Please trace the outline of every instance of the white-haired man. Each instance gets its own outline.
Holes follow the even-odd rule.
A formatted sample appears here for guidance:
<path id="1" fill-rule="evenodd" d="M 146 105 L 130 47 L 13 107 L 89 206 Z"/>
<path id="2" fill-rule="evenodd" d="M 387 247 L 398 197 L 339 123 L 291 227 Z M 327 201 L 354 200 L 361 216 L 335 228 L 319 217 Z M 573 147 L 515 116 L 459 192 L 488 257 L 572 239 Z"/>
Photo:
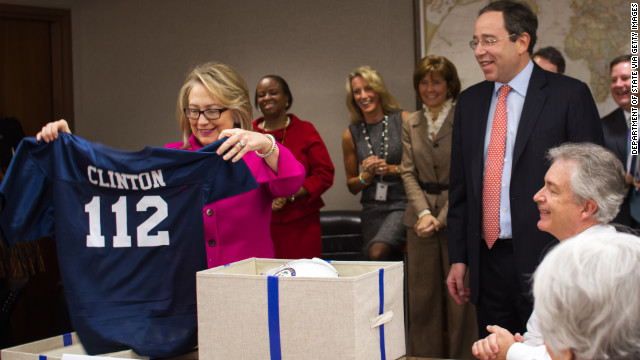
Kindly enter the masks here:
<path id="1" fill-rule="evenodd" d="M 628 234 L 615 233 L 611 234 L 587 235 L 578 240 L 568 240 L 553 249 L 540 264 L 534 275 L 533 291 L 535 300 L 534 310 L 549 354 L 552 359 L 640 359 L 640 308 L 635 300 L 640 299 L 640 238 Z"/>
<path id="2" fill-rule="evenodd" d="M 533 198 L 538 205 L 540 216 L 537 226 L 540 230 L 548 232 L 561 241 L 572 238 L 578 240 L 583 236 L 615 234 L 615 228 L 607 224 L 616 216 L 626 193 L 625 172 L 623 165 L 612 152 L 601 146 L 589 143 L 567 143 L 549 150 L 547 157 L 552 164 L 545 176 L 545 185 Z M 506 329 L 496 326 L 488 326 L 489 336 L 476 342 L 472 348 L 473 354 L 480 359 L 532 360 L 549 358 L 538 325 L 537 317 L 534 310 L 527 324 L 527 331 L 523 336 L 513 335 Z"/>

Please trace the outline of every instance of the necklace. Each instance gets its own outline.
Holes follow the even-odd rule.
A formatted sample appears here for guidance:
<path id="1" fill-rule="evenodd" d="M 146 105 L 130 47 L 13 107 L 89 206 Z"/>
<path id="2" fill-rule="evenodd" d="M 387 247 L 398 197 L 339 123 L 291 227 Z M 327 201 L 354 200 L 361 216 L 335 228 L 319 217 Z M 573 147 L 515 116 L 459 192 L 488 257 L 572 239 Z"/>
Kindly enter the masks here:
<path id="1" fill-rule="evenodd" d="M 287 115 L 287 120 L 286 118 L 285 124 L 283 130 L 283 134 L 282 139 L 280 142 L 283 146 L 284 144 L 286 134 L 286 130 L 289 124 L 291 119 L 290 116 Z M 266 131 L 270 131 L 266 129 L 266 119 L 263 123 L 263 135 Z M 271 130 L 270 133 L 276 130 L 278 129 L 273 129 L 275 130 Z"/>
<path id="2" fill-rule="evenodd" d="M 381 146 L 381 150 L 380 154 L 383 155 L 382 159 L 386 159 L 388 154 L 389 139 L 388 134 L 388 117 L 386 114 L 383 119 L 383 130 L 381 135 L 382 139 Z M 362 130 L 369 149 L 369 155 L 375 155 L 368 131 L 368 129 L 365 122 L 363 120 L 362 125 Z"/>

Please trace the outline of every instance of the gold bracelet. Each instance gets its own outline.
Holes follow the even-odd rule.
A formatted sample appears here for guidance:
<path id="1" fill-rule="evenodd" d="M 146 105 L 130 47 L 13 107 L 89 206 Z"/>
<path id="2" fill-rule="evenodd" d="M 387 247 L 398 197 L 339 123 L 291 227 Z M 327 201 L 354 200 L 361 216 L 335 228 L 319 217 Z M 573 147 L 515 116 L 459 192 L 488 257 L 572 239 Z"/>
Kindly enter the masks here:
<path id="1" fill-rule="evenodd" d="M 274 151 L 276 147 L 276 142 L 274 137 L 270 134 L 264 134 L 271 142 L 271 147 L 269 151 L 265 154 L 262 154 L 259 150 L 255 150 L 256 155 L 257 155 L 262 158 L 265 158 L 271 155 Z"/>
<path id="2" fill-rule="evenodd" d="M 395 165 L 395 170 L 396 174 L 400 175 L 402 171 L 401 165 Z"/>
<path id="3" fill-rule="evenodd" d="M 358 177 L 360 182 L 361 183 L 365 185 L 366 186 L 370 185 L 371 183 L 372 182 L 368 182 L 368 183 L 365 181 L 363 176 L 364 172 L 361 172 Z"/>

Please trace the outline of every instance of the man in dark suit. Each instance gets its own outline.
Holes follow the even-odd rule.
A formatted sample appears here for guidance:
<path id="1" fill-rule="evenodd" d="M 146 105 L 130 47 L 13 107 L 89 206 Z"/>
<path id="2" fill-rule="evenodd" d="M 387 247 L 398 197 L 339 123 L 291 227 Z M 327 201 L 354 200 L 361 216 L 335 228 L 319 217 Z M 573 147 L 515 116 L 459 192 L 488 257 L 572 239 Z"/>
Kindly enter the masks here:
<path id="1" fill-rule="evenodd" d="M 481 337 L 488 335 L 486 325 L 499 325 L 513 332 L 523 332 L 532 310 L 529 279 L 540 261 L 543 253 L 556 239 L 551 235 L 538 230 L 536 225 L 540 213 L 532 198 L 544 184 L 544 176 L 550 165 L 544 158 L 548 149 L 567 141 L 578 142 L 587 141 L 602 144 L 603 138 L 598 112 L 587 84 L 574 79 L 542 70 L 530 58 L 536 40 L 537 18 L 527 5 L 509 1 L 496 1 L 483 8 L 475 24 L 473 40 L 469 43 L 487 80 L 470 87 L 460 95 L 455 112 L 452 146 L 448 224 L 449 232 L 448 240 L 451 268 L 447 281 L 450 294 L 460 304 L 470 300 L 476 305 L 478 325 Z M 494 214 L 489 214 L 487 200 L 497 192 L 499 205 Z M 502 141 L 494 141 L 494 124 L 504 123 Z M 471 289 L 463 287 L 463 278 L 468 269 Z M 500 88 L 507 84 L 506 105 Z M 494 143 L 502 146 L 501 152 L 492 151 Z M 495 173 L 496 161 L 500 163 L 500 173 Z M 499 188 L 490 191 L 485 189 L 490 184 Z M 484 168 L 491 158 L 491 167 Z"/>
<path id="2" fill-rule="evenodd" d="M 625 169 L 629 172 L 628 166 L 630 165 L 628 161 L 630 113 L 631 109 L 631 55 L 623 55 L 617 57 L 611 61 L 610 65 L 611 93 L 613 99 L 619 107 L 602 119 L 602 124 L 604 136 L 604 143 L 605 147 L 612 151 L 625 166 Z M 631 187 L 617 217 L 612 222 L 636 228 L 638 228 L 638 222 L 633 219 L 630 212 L 630 199 L 632 195 L 633 187 Z M 630 177 L 627 182 L 630 184 L 632 179 Z"/>

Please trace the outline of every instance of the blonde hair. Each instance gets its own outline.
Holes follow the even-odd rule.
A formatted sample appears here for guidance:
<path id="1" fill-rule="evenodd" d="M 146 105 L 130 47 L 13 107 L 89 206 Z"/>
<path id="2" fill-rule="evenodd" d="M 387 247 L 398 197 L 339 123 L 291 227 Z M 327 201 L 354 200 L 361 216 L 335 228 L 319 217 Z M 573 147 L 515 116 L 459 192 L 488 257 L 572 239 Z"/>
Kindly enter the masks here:
<path id="1" fill-rule="evenodd" d="M 350 119 L 351 123 L 356 124 L 360 123 L 364 120 L 364 116 L 361 110 L 356 103 L 353 96 L 352 81 L 354 78 L 359 76 L 363 78 L 368 84 L 378 95 L 385 115 L 390 115 L 390 114 L 401 110 L 401 105 L 389 92 L 380 74 L 375 70 L 368 66 L 361 66 L 349 74 L 346 81 L 346 104 L 350 114 Z"/>
<path id="2" fill-rule="evenodd" d="M 202 84 L 223 107 L 230 109 L 233 117 L 234 123 L 243 129 L 250 130 L 253 114 L 253 110 L 249 95 L 249 91 L 246 83 L 235 69 L 228 65 L 216 62 L 209 62 L 203 64 L 197 65 L 188 75 L 179 93 L 177 104 L 177 115 L 185 146 L 188 146 L 188 139 L 192 133 L 189 121 L 184 112 L 184 108 L 188 107 L 190 91 L 197 84 Z"/>

